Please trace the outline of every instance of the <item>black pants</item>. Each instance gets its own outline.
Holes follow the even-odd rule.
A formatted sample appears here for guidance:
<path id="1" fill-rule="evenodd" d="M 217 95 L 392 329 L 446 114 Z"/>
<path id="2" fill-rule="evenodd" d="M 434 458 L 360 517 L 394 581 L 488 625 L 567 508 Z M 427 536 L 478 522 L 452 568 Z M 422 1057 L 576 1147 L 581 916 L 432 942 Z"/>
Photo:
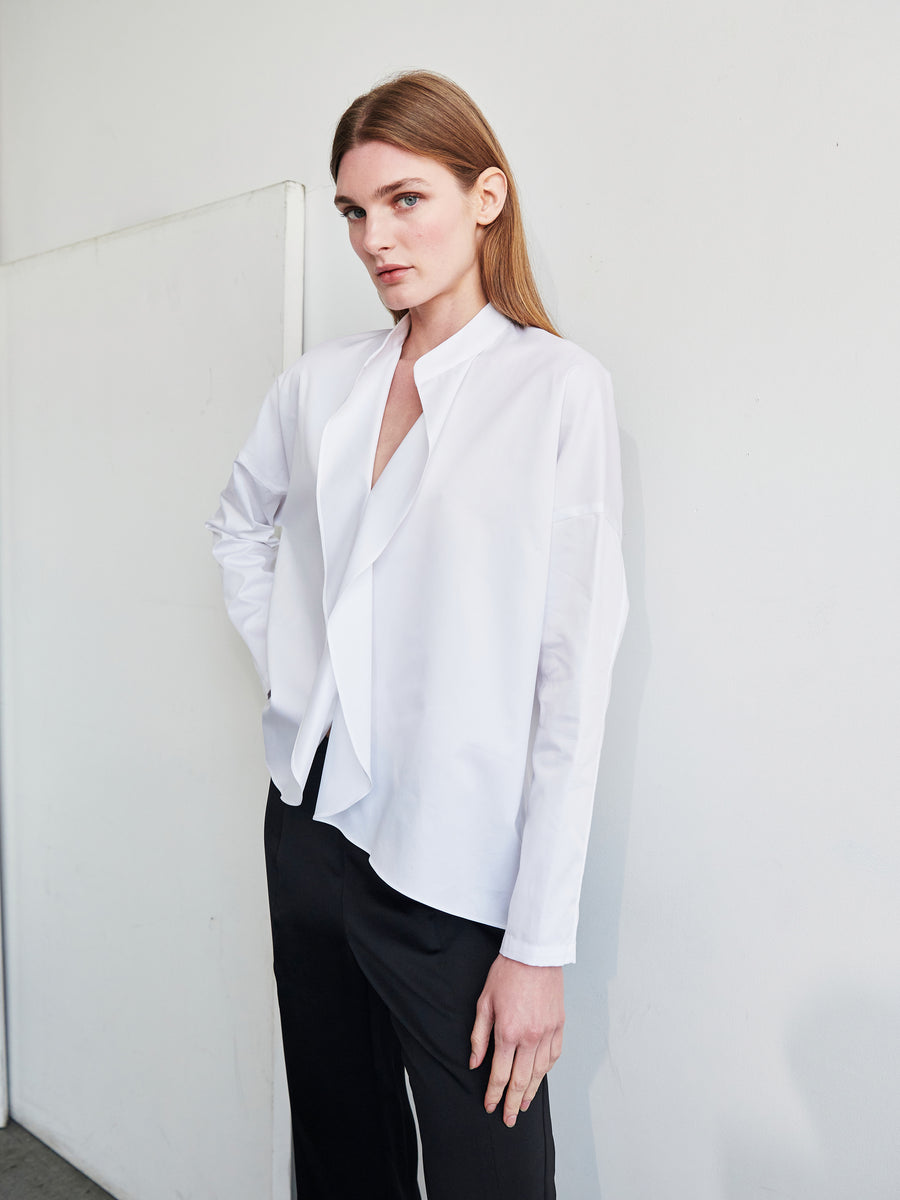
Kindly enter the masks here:
<path id="1" fill-rule="evenodd" d="M 468 1062 L 476 1002 L 500 944 L 503 931 L 433 909 L 392 890 L 371 870 L 367 855 L 330 825 L 312 820 L 326 745 L 323 741 L 313 762 L 301 807 L 284 805 L 273 783 L 265 818 L 265 845 L 275 965 L 290 1098 L 299 1200 L 418 1200 L 416 1138 L 404 1077 L 405 1066 L 415 1099 L 429 1200 L 551 1200 L 555 1197 L 553 1144 L 546 1081 L 512 1130 L 502 1123 L 502 1104 L 489 1116 L 483 1108 L 493 1046 L 481 1068 L 470 1072 Z"/>

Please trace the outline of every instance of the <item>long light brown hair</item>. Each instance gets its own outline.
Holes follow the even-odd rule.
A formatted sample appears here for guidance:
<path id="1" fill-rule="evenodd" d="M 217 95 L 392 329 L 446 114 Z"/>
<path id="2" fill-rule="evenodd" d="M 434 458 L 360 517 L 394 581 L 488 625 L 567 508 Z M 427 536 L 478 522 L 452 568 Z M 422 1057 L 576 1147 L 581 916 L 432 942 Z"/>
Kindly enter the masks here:
<path id="1" fill-rule="evenodd" d="M 440 163 L 454 175 L 464 191 L 470 192 L 483 170 L 497 166 L 506 176 L 509 188 L 503 209 L 479 239 L 479 261 L 482 284 L 487 300 L 500 312 L 520 326 L 533 326 L 557 334 L 541 300 L 531 268 L 515 184 L 507 159 L 489 123 L 466 92 L 450 80 L 433 72 L 413 71 L 398 75 L 356 99 L 342 115 L 336 129 L 332 147 L 331 174 L 336 183 L 341 159 L 348 150 L 366 142 L 381 141 Z M 392 310 L 397 320 L 406 312 Z"/>

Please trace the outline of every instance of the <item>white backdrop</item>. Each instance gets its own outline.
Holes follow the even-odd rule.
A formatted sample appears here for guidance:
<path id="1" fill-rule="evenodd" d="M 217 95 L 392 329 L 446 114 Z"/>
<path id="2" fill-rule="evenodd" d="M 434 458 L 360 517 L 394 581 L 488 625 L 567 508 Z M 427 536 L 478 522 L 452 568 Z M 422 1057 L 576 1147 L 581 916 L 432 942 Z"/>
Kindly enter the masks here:
<path id="1" fill-rule="evenodd" d="M 260 757 L 258 682 L 222 612 L 220 579 L 203 525 L 253 416 L 243 399 L 264 389 L 300 348 L 303 189 L 283 184 L 160 222 L 0 267 L 5 329 L 2 389 L 3 829 L 11 1109 L 14 1117 L 124 1200 L 259 1200 L 289 1196 L 289 1133 L 275 1007 L 262 854 L 262 825 L 267 779 Z"/>
<path id="2" fill-rule="evenodd" d="M 895 1200 L 900 1182 L 900 954 L 900 833 L 898 829 L 898 452 L 900 448 L 900 85 L 896 69 L 900 8 L 889 0 L 732 0 L 621 0 L 423 4 L 401 11 L 354 0 L 335 9 L 287 2 L 100 0 L 61 6 L 47 0 L 7 0 L 0 12 L 2 176 L 0 180 L 0 248 L 7 259 L 289 177 L 307 189 L 306 343 L 385 321 L 330 209 L 327 163 L 332 124 L 352 96 L 389 71 L 419 64 L 448 72 L 486 108 L 518 172 L 542 285 L 563 329 L 611 367 L 623 432 L 632 613 L 617 671 L 583 906 L 579 964 L 569 975 L 567 1050 L 552 1079 L 562 1200 L 761 1200 L 777 1192 L 801 1200 Z"/>

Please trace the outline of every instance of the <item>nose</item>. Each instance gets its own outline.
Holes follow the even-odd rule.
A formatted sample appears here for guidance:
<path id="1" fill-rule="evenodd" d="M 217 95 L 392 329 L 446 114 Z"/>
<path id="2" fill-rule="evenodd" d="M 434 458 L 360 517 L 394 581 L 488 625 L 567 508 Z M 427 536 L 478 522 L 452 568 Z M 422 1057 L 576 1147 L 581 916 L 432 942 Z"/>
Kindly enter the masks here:
<path id="1" fill-rule="evenodd" d="M 393 238 L 390 231 L 391 225 L 390 218 L 388 214 L 370 212 L 366 214 L 364 235 L 362 241 L 363 248 L 370 254 L 376 255 L 389 249 L 393 244 Z"/>

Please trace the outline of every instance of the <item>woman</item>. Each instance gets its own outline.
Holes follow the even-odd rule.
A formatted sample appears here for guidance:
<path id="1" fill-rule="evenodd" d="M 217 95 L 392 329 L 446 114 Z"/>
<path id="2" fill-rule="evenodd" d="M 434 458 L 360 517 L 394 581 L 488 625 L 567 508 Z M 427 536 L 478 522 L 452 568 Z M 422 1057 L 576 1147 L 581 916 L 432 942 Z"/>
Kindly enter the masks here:
<path id="1" fill-rule="evenodd" d="M 421 1134 L 428 1200 L 545 1199 L 555 1195 L 546 1074 L 561 1052 L 563 1021 L 562 964 L 573 960 L 578 903 L 611 672 L 627 608 L 621 557 L 618 443 L 608 375 L 595 359 L 555 334 L 532 279 L 512 175 L 491 128 L 466 93 L 438 75 L 412 71 L 356 99 L 338 123 L 331 159 L 338 206 L 352 244 L 396 323 L 393 330 L 341 339 L 310 351 L 274 384 L 212 520 L 230 615 L 250 647 L 269 699 L 263 722 L 272 782 L 266 816 L 266 850 L 276 972 L 288 1074 L 299 1195 L 330 1200 L 416 1197 L 416 1146 L 404 1075 L 409 1074 Z"/>

